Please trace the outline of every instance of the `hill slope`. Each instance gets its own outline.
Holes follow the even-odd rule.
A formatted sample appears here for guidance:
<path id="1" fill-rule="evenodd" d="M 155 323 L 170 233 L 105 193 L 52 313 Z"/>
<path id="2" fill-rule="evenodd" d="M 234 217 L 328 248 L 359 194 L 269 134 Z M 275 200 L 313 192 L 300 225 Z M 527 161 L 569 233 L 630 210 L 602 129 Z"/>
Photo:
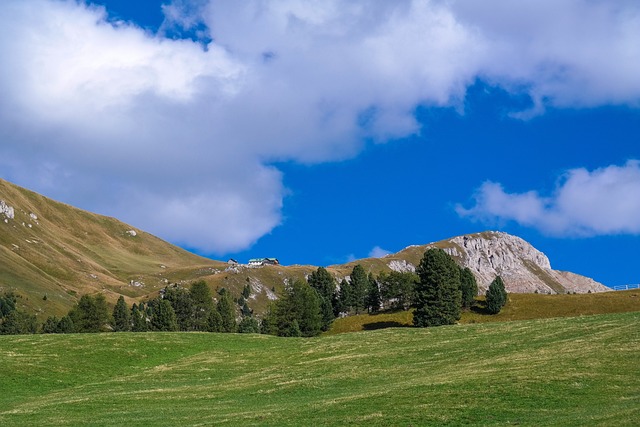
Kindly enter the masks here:
<path id="1" fill-rule="evenodd" d="M 202 278 L 214 289 L 225 287 L 238 295 L 248 283 L 252 290 L 248 305 L 258 313 L 262 312 L 288 280 L 305 277 L 318 267 L 312 266 L 294 266 L 272 265 L 256 268 L 241 264 L 233 265 L 200 257 L 114 219 L 84 211 L 52 200 L 0 179 L 0 292 L 12 290 L 21 296 L 20 304 L 44 317 L 51 314 L 64 314 L 83 293 L 103 292 L 112 303 L 122 294 L 130 303 L 152 297 L 168 283 L 185 283 Z M 496 231 L 456 237 L 427 245 L 409 247 L 395 254 L 382 258 L 369 258 L 327 268 L 339 280 L 349 275 L 354 265 L 360 263 L 370 272 L 413 270 L 428 247 L 442 247 L 461 264 L 471 268 L 483 289 L 498 273 L 502 276 L 509 292 L 565 293 L 569 291 L 582 293 L 604 291 L 606 287 L 588 278 L 571 273 L 552 270 L 547 257 L 520 238 Z"/>

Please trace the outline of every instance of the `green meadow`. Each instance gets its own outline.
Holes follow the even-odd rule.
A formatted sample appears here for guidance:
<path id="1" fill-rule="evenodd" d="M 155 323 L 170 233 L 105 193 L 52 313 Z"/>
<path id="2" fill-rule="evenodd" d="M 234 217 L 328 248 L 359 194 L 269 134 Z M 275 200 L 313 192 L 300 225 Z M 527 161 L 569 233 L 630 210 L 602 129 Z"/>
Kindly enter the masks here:
<path id="1" fill-rule="evenodd" d="M 539 425 L 637 425 L 640 417 L 640 312 L 575 317 L 468 324 L 426 329 L 393 328 L 304 339 L 254 335 L 194 333 L 121 333 L 54 335 L 0 336 L 0 426 L 74 425 L 127 426 L 146 425 L 229 425 L 314 426 Z"/>

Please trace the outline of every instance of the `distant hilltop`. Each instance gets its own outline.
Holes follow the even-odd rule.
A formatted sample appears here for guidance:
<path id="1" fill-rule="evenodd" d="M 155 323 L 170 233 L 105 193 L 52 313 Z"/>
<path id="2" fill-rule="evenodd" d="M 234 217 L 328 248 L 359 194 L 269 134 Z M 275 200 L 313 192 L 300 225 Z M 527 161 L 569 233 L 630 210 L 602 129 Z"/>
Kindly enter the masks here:
<path id="1" fill-rule="evenodd" d="M 232 259 L 225 262 L 200 257 L 115 219 L 87 212 L 50 199 L 0 179 L 0 292 L 12 291 L 19 296 L 19 304 L 41 316 L 65 314 L 84 293 L 102 293 L 112 304 L 123 294 L 128 304 L 152 298 L 169 283 L 186 284 L 196 280 L 204 280 L 214 291 L 225 288 L 238 296 L 248 284 L 250 289 L 249 306 L 257 313 L 262 312 L 289 280 L 306 278 L 317 266 L 282 266 L 277 258 L 253 258 L 243 265 Z M 355 265 L 360 264 L 369 272 L 376 274 L 385 271 L 414 271 L 427 248 L 440 247 L 451 255 L 459 264 L 471 268 L 482 292 L 497 274 L 503 278 L 508 292 L 571 293 L 602 292 L 610 289 L 587 277 L 573 273 L 553 270 L 547 257 L 521 238 L 500 232 L 488 231 L 460 236 L 424 245 L 414 245 L 382 258 L 368 258 L 326 268 L 338 281 L 348 276 Z"/>

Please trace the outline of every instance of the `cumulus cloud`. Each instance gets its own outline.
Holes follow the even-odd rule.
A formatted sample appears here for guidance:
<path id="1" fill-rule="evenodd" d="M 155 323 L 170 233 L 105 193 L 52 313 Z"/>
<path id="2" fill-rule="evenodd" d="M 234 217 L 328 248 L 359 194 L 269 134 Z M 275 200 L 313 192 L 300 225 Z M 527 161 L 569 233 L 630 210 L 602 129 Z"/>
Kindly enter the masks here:
<path id="1" fill-rule="evenodd" d="M 394 1 L 234 1 L 176 0 L 162 7 L 167 19 L 156 35 L 130 24 L 110 20 L 103 8 L 71 0 L 3 0 L 0 7 L 0 139 L 0 167 L 4 176 L 75 205 L 116 216 L 179 244 L 216 254 L 245 248 L 279 224 L 284 194 L 281 173 L 270 165 L 277 161 L 312 163 L 338 160 L 357 155 L 365 139 L 383 142 L 421 131 L 413 113 L 417 106 L 462 106 L 467 87 L 479 78 L 506 89 L 531 94 L 540 113 L 547 106 L 637 105 L 640 98 L 640 7 L 639 3 L 584 0 L 556 2 L 492 0 L 488 2 L 408 0 Z M 165 37 L 177 28 L 196 32 L 196 40 Z"/>
<path id="2" fill-rule="evenodd" d="M 456 208 L 459 215 L 484 222 L 501 222 L 514 221 L 524 226 L 536 228 L 551 235 L 595 236 L 600 235 L 629 234 L 636 235 L 640 234 L 640 162 L 633 160 L 622 166 L 613 165 L 592 171 L 581 168 L 569 170 L 559 181 L 557 187 L 551 196 L 545 197 L 534 191 L 523 193 L 507 193 L 501 184 L 486 181 L 474 195 L 475 205 L 467 210 L 459 204 Z"/>
<path id="3" fill-rule="evenodd" d="M 391 254 L 391 252 L 380 247 L 380 246 L 376 246 L 369 252 L 368 257 L 373 258 L 381 258 L 387 255 Z"/>

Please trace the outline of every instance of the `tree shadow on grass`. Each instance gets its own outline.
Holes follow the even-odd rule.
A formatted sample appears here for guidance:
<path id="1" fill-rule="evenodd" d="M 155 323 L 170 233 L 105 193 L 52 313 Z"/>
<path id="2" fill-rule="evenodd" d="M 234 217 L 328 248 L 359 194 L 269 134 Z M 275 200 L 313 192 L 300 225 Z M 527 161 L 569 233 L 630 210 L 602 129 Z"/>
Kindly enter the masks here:
<path id="1" fill-rule="evenodd" d="M 469 310 L 477 314 L 483 315 L 487 315 L 488 316 L 492 314 L 487 310 L 485 301 L 476 301 L 474 305 Z"/>
<path id="2" fill-rule="evenodd" d="M 397 328 L 404 327 L 402 328 L 412 327 L 412 325 L 409 325 L 395 321 L 381 321 L 368 323 L 363 324 L 363 330 L 376 330 L 388 328 Z"/>

